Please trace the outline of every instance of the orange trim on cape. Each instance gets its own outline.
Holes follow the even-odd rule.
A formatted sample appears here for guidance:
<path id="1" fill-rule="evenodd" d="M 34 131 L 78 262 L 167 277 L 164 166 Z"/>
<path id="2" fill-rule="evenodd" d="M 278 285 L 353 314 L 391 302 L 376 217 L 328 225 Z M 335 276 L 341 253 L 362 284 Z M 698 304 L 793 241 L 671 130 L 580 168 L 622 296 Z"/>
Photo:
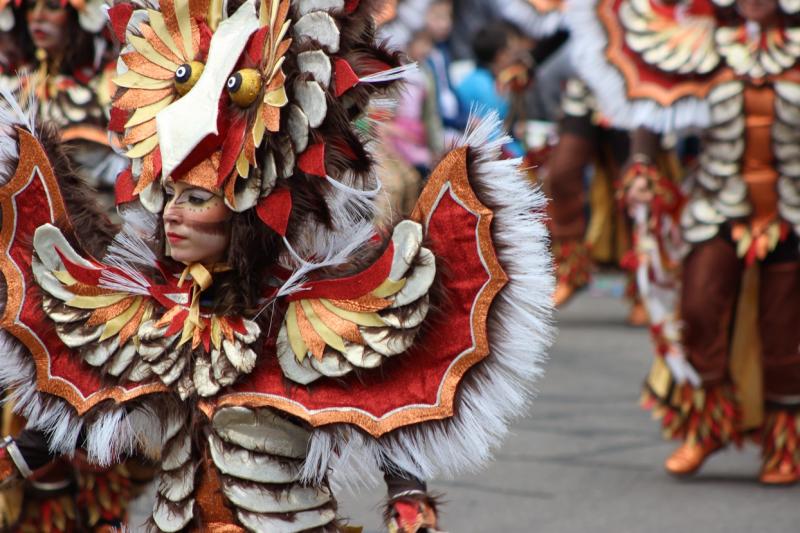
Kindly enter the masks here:
<path id="1" fill-rule="evenodd" d="M 44 344 L 32 330 L 15 320 L 21 309 L 26 286 L 25 278 L 17 266 L 7 254 L 18 224 L 14 197 L 28 187 L 37 174 L 45 188 L 49 205 L 40 207 L 50 209 L 53 221 L 67 221 L 68 215 L 50 161 L 37 140 L 27 131 L 17 128 L 19 140 L 19 164 L 10 182 L 0 188 L 0 205 L 3 223 L 0 238 L 3 248 L 0 258 L 0 269 L 6 281 L 8 297 L 5 313 L 0 321 L 0 328 L 14 335 L 30 352 L 36 366 L 36 386 L 39 391 L 54 395 L 66 401 L 81 415 L 103 401 L 110 400 L 121 403 L 149 394 L 168 391 L 162 383 L 155 383 L 133 387 L 129 389 L 119 386 L 105 386 L 85 397 L 74 384 L 61 377 L 51 376 L 49 354 Z"/>

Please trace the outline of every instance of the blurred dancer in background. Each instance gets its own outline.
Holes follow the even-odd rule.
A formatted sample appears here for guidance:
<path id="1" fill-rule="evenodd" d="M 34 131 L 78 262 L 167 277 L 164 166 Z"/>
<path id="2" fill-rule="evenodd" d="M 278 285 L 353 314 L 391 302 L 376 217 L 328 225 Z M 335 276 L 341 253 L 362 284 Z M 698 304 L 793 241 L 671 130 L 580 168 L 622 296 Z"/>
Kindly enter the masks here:
<path id="1" fill-rule="evenodd" d="M 0 85 L 18 94 L 24 106 L 29 96 L 37 98 L 36 125 L 49 121 L 48 128 L 56 127 L 69 148 L 70 166 L 78 171 L 79 177 L 103 191 L 98 196 L 107 212 L 113 209 L 113 187 L 115 176 L 126 160 L 115 153 L 109 145 L 107 133 L 110 79 L 114 72 L 115 48 L 104 33 L 106 21 L 101 1 L 94 0 L 63 3 L 58 0 L 29 0 L 0 7 L 3 42 L 0 75 Z M 97 468 L 84 461 L 79 453 L 73 461 L 61 460 L 37 472 L 21 487 L 0 493 L 0 529 L 4 531 L 34 532 L 109 531 L 125 524 L 128 501 L 150 477 L 149 468 L 134 461 L 108 468 Z M 19 394 L 15 391 L 4 391 L 9 398 L 0 416 L 1 435 L 16 435 L 24 428 L 25 420 L 12 414 L 13 399 Z"/>
<path id="2" fill-rule="evenodd" d="M 684 324 L 679 339 L 685 361 L 679 373 L 673 361 L 671 368 L 673 380 L 665 403 L 651 402 L 662 421 L 665 435 L 683 441 L 665 463 L 667 471 L 680 477 L 696 473 L 711 454 L 741 440 L 746 429 L 757 431 L 764 458 L 759 481 L 768 485 L 791 484 L 800 480 L 800 315 L 800 168 L 797 164 L 800 124 L 800 85 L 798 81 L 797 4 L 773 0 L 695 1 L 678 5 L 584 0 L 576 3 L 573 27 L 580 42 L 575 59 L 604 109 L 608 109 L 616 123 L 663 132 L 688 127 L 703 128 L 704 136 L 699 161 L 681 217 L 682 235 L 691 248 L 683 262 L 680 314 Z M 640 170 L 625 179 L 628 203 L 653 209 L 661 198 L 654 183 L 654 142 L 641 142 L 632 155 Z M 745 363 L 737 356 L 743 317 L 749 315 L 755 327 L 755 337 L 747 338 L 745 356 L 756 355 Z"/>
<path id="3" fill-rule="evenodd" d="M 12 9 L 14 25 L 9 31 L 15 34 L 19 49 L 19 58 L 10 69 L 4 71 L 3 85 L 20 94 L 32 93 L 37 98 L 39 119 L 51 121 L 60 129 L 62 138 L 72 146 L 71 155 L 81 177 L 94 187 L 100 189 L 107 209 L 111 211 L 113 207 L 113 187 L 116 176 L 123 167 L 124 159 L 113 151 L 106 132 L 110 99 L 110 78 L 114 73 L 113 62 L 116 58 L 116 50 L 106 33 L 101 0 L 78 0 L 63 3 L 59 0 L 27 0 Z"/>

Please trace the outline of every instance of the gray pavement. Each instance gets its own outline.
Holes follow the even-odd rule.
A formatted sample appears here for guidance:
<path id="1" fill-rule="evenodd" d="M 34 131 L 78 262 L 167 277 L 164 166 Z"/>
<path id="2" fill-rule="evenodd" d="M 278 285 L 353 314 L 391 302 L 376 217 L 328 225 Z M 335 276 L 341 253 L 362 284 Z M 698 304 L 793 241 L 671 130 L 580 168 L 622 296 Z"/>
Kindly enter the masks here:
<path id="1" fill-rule="evenodd" d="M 621 278 L 601 276 L 593 288 L 582 294 L 558 313 L 559 335 L 539 395 L 529 416 L 515 425 L 513 435 L 497 453 L 497 459 L 484 473 L 431 484 L 434 491 L 443 492 L 448 502 L 441 511 L 441 526 L 452 533 L 515 532 L 558 533 L 694 532 L 715 533 L 800 533 L 800 487 L 781 489 L 760 487 L 756 481 L 759 465 L 758 449 L 752 445 L 719 453 L 692 480 L 678 481 L 663 473 L 661 463 L 675 445 L 661 441 L 657 425 L 637 406 L 640 382 L 648 368 L 651 357 L 647 331 L 625 325 L 626 305 L 611 294 L 620 292 Z M 379 490 L 368 494 L 340 495 L 341 512 L 370 533 L 379 531 Z"/>

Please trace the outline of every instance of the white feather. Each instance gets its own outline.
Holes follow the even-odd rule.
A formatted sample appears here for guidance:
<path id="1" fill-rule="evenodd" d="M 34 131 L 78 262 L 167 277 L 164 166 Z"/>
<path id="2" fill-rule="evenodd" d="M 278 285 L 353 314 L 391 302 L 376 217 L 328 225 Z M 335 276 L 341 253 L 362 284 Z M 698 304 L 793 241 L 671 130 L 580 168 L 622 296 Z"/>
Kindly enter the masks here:
<path id="1" fill-rule="evenodd" d="M 148 296 L 149 292 L 150 281 L 140 272 L 142 266 L 149 268 L 156 268 L 157 258 L 144 237 L 152 237 L 153 231 L 143 236 L 143 232 L 152 228 L 143 226 L 147 219 L 141 219 L 137 222 L 125 223 L 122 230 L 116 235 L 103 260 L 106 265 L 111 266 L 123 273 L 107 270 L 102 272 L 99 283 L 101 287 L 133 294 Z"/>
<path id="2" fill-rule="evenodd" d="M 135 449 L 135 437 L 127 420 L 126 407 L 117 407 L 103 411 L 88 427 L 85 445 L 89 461 L 102 466 L 109 466 L 122 456 L 132 454 Z"/>
<path id="3" fill-rule="evenodd" d="M 462 384 L 455 416 L 450 419 L 429 422 L 399 429 L 376 440 L 342 424 L 313 432 L 302 476 L 308 482 L 319 481 L 331 468 L 335 485 L 348 488 L 374 484 L 379 478 L 375 470 L 401 470 L 422 479 L 455 475 L 462 472 L 478 470 L 490 459 L 493 451 L 503 440 L 513 419 L 525 413 L 534 394 L 533 383 L 542 375 L 546 352 L 554 338 L 551 297 L 554 285 L 547 233 L 543 221 L 545 199 L 540 190 L 533 188 L 519 170 L 520 160 L 500 160 L 500 150 L 509 137 L 499 134 L 500 122 L 495 113 L 474 126 L 460 142 L 459 146 L 469 146 L 475 159 L 475 182 L 486 184 L 481 200 L 495 211 L 493 231 L 499 257 L 510 279 L 495 301 L 489 320 L 489 336 L 492 340 L 492 354 L 470 373 Z"/>
<path id="4" fill-rule="evenodd" d="M 358 80 L 362 83 L 372 84 L 377 83 L 384 83 L 404 79 L 418 70 L 418 66 L 416 62 L 412 62 L 362 77 Z"/>

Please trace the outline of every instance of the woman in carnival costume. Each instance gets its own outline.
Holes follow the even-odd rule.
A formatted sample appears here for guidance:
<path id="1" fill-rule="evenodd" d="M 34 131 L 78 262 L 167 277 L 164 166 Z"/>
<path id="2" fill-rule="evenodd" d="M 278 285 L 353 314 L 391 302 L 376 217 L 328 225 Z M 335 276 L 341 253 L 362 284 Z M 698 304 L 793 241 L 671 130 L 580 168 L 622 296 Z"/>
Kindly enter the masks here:
<path id="1" fill-rule="evenodd" d="M 13 35 L 20 50 L 19 59 L 13 68 L 5 69 L 0 82 L 18 94 L 21 101 L 36 97 L 38 119 L 52 121 L 61 131 L 62 139 L 71 145 L 71 157 L 79 169 L 79 174 L 93 186 L 105 193 L 103 197 L 109 208 L 113 208 L 113 180 L 126 163 L 125 159 L 114 152 L 107 135 L 108 113 L 113 86 L 111 80 L 116 53 L 105 26 L 105 18 L 102 0 L 12 0 L 3 7 L 3 22 L 11 26 L 3 31 Z"/>
<path id="2" fill-rule="evenodd" d="M 652 0 L 580 0 L 571 8 L 578 41 L 575 62 L 594 90 L 602 109 L 619 126 L 663 132 L 698 126 L 704 133 L 698 167 L 688 188 L 688 197 L 679 217 L 682 234 L 690 249 L 683 261 L 679 313 L 683 328 L 669 340 L 673 383 L 661 390 L 665 404 L 656 405 L 667 435 L 682 439 L 684 443 L 665 461 L 666 470 L 679 476 L 696 472 L 710 454 L 741 438 L 744 425 L 758 424 L 764 460 L 759 480 L 766 484 L 790 484 L 800 479 L 800 415 L 800 332 L 800 261 L 797 236 L 800 229 L 800 179 L 797 126 L 800 122 L 800 79 L 796 65 L 800 54 L 797 19 L 800 4 L 792 1 L 762 0 L 697 0 L 669 3 Z M 745 270 L 757 264 L 757 294 L 761 363 L 743 375 L 734 368 L 736 308 L 738 295 L 747 290 Z M 635 206 L 663 204 L 652 162 L 652 135 L 640 130 L 631 168 L 639 170 L 627 174 L 628 199 Z M 748 381 L 763 389 L 763 400 L 753 399 Z"/>
<path id="3" fill-rule="evenodd" d="M 4 447 L 0 467 L 6 480 L 24 477 L 47 461 L 46 447 L 56 454 L 83 448 L 90 462 L 109 464 L 137 451 L 161 461 L 150 528 L 163 531 L 332 531 L 341 529 L 327 476 L 334 471 L 341 483 L 358 482 L 364 469 L 386 472 L 394 492 L 387 509 L 390 530 L 434 530 L 429 498 L 417 481 L 481 466 L 506 432 L 510 419 L 524 410 L 550 338 L 551 275 L 540 213 L 544 200 L 516 170 L 517 161 L 498 161 L 501 143 L 493 120 L 479 123 L 433 172 L 411 217 L 396 224 L 390 235 L 376 235 L 372 223 L 373 198 L 379 188 L 367 142 L 353 125 L 374 95 L 388 92 L 404 71 L 396 55 L 375 44 L 372 16 L 379 3 L 365 0 L 283 0 L 228 2 L 162 0 L 159 5 L 119 2 L 108 11 L 113 29 L 123 43 L 110 123 L 132 164 L 117 180 L 117 202 L 127 222 L 118 233 L 94 216 L 74 220 L 77 182 L 65 180 L 56 144 L 12 106 L 4 114 L 6 169 L 1 195 L 7 300 L 2 321 L 8 362 L 0 371 L 3 384 L 18 388 L 17 405 L 28 417 L 28 430 Z"/>

